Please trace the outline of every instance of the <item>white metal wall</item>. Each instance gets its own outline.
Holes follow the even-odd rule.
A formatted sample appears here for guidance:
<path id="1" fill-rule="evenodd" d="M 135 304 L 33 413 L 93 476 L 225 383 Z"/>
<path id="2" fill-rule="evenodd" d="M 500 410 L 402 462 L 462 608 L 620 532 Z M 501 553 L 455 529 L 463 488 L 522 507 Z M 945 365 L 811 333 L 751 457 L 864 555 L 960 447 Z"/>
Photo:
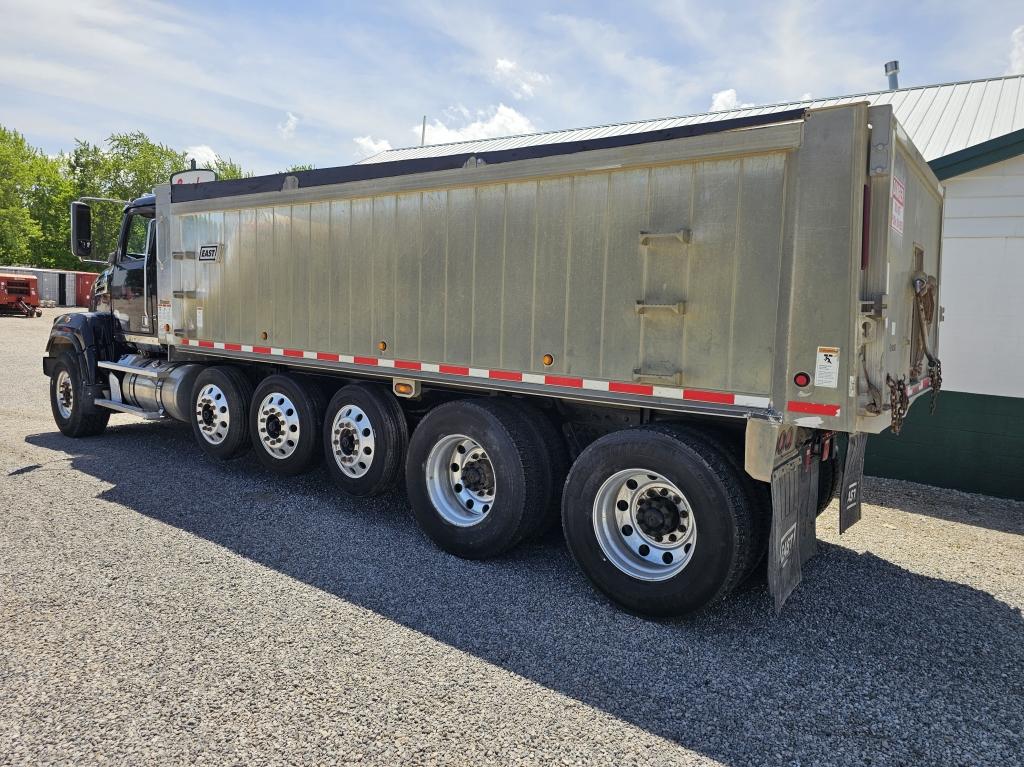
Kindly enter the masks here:
<path id="1" fill-rule="evenodd" d="M 945 322 L 941 328 L 940 355 L 943 362 L 944 388 L 964 392 L 1024 398 L 1024 320 L 1021 315 L 1024 284 L 1024 155 L 946 180 L 946 191 L 941 292 L 941 302 L 945 309 Z"/>

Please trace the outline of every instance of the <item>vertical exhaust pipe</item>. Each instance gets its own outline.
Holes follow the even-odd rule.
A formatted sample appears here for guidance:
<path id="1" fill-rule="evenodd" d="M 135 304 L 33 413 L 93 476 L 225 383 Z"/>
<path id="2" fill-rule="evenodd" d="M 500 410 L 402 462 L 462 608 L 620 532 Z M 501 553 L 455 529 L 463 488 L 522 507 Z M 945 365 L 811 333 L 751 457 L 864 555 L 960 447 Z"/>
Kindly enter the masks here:
<path id="1" fill-rule="evenodd" d="M 884 66 L 884 71 L 888 78 L 888 86 L 890 90 L 895 90 L 899 88 L 898 80 L 899 68 L 899 64 L 898 60 L 888 61 Z"/>

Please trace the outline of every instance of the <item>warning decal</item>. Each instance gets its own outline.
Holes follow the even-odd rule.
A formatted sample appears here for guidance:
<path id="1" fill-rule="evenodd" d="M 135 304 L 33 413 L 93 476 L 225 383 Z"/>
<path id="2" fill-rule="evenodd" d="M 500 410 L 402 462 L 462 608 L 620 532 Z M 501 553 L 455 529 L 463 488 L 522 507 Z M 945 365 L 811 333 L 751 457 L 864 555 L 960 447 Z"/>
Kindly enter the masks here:
<path id="1" fill-rule="evenodd" d="M 892 182 L 892 204 L 891 225 L 892 229 L 903 235 L 904 227 L 905 191 L 905 184 L 897 177 L 893 175 Z"/>
<path id="2" fill-rule="evenodd" d="M 164 332 L 169 331 L 172 318 L 172 309 L 170 301 L 163 300 L 158 303 L 158 317 L 159 329 Z"/>
<path id="3" fill-rule="evenodd" d="M 838 388 L 839 372 L 839 363 L 840 349 L 835 347 L 818 346 L 817 352 L 814 381 L 815 387 Z"/>

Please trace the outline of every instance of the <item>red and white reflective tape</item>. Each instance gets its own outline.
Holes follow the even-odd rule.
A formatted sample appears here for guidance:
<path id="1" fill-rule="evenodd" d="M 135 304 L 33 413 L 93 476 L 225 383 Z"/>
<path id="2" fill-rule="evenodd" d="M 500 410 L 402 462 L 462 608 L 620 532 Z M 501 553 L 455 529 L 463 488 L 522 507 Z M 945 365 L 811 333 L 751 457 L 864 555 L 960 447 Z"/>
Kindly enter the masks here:
<path id="1" fill-rule="evenodd" d="M 768 410 L 771 401 L 766 397 L 697 389 L 669 387 L 641 383 L 598 380 L 564 375 L 531 373 L 500 369 L 492 369 L 442 363 L 434 363 L 272 347 L 183 338 L 179 341 L 180 345 L 208 349 L 242 352 L 287 358 L 334 362 L 363 367 L 389 368 L 399 371 L 413 371 L 451 377 L 522 383 L 565 389 L 573 389 L 661 398 Z"/>
<path id="2" fill-rule="evenodd" d="M 907 393 L 910 398 L 922 392 L 927 389 L 931 388 L 931 381 L 930 377 L 925 377 L 916 384 L 907 387 Z"/>

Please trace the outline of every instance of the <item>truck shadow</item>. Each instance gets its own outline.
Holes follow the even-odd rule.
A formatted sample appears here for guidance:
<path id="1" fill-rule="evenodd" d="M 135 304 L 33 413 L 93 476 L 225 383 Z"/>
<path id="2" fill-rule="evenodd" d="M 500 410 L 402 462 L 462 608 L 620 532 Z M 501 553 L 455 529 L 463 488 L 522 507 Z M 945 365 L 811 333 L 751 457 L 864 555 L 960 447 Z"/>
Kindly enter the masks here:
<path id="1" fill-rule="evenodd" d="M 752 585 L 712 611 L 686 621 L 653 622 L 625 614 L 592 591 L 556 535 L 487 563 L 463 561 L 436 550 L 414 527 L 401 494 L 353 503 L 335 493 L 321 470 L 292 480 L 267 476 L 251 456 L 228 464 L 212 464 L 200 454 L 187 427 L 174 424 L 139 424 L 113 427 L 101 438 L 70 440 L 56 433 L 31 435 L 27 442 L 69 455 L 72 467 L 113 485 L 100 497 L 210 541 L 257 562 L 725 764 L 812 761 L 922 763 L 942 754 L 948 763 L 1011 763 L 1019 755 L 1022 712 L 998 703 L 1012 698 L 1024 660 L 1024 622 L 1020 611 L 975 588 L 915 574 L 875 556 L 824 543 L 806 568 L 804 584 L 776 619 L 765 586 Z"/>

